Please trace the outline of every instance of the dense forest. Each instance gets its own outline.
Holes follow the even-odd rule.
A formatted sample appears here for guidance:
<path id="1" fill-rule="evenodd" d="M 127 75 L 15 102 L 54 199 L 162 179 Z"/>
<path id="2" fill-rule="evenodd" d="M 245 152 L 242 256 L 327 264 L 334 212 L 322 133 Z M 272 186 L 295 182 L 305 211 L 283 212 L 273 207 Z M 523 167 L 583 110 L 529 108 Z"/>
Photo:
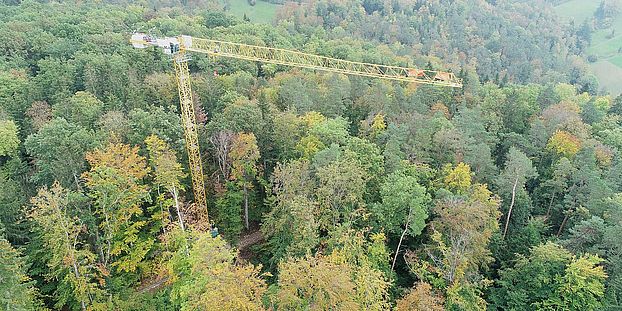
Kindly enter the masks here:
<path id="1" fill-rule="evenodd" d="M 583 55 L 591 37 L 589 26 L 559 21 L 546 0 L 325 0 L 282 3 L 272 24 L 258 24 L 228 13 L 231 3 L 219 1 L 4 1 L 0 6 L 0 306 L 5 310 L 620 310 L 622 300 L 622 98 L 600 93 L 596 79 L 589 72 Z M 463 79 L 464 87 L 455 89 L 355 77 L 193 54 L 190 65 L 210 216 L 218 236 L 194 203 L 179 111 L 178 91 L 170 57 L 156 49 L 134 49 L 127 40 L 137 30 L 160 36 L 186 35 L 295 50 L 349 60 L 451 71 Z"/>

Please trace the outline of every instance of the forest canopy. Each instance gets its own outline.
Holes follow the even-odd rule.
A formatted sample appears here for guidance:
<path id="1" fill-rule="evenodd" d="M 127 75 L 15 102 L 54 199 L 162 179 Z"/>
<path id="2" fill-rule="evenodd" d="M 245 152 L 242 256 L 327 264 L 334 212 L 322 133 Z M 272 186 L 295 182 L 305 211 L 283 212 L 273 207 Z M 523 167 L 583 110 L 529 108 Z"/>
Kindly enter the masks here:
<path id="1" fill-rule="evenodd" d="M 23 1 L 0 3 L 0 303 L 6 310 L 618 310 L 622 296 L 622 100 L 600 92 L 582 57 L 590 41 L 582 26 L 561 22 L 545 1 L 440 0 L 436 1 L 323 0 L 280 4 L 270 25 L 231 14 L 234 1 Z M 134 49 L 128 40 L 135 30 L 158 36 L 184 35 L 301 51 L 348 60 L 449 71 L 463 80 L 463 88 L 439 88 L 192 54 L 189 62 L 211 223 L 204 223 L 201 209 L 195 206 L 180 114 L 177 86 L 171 59 L 158 49 Z"/>

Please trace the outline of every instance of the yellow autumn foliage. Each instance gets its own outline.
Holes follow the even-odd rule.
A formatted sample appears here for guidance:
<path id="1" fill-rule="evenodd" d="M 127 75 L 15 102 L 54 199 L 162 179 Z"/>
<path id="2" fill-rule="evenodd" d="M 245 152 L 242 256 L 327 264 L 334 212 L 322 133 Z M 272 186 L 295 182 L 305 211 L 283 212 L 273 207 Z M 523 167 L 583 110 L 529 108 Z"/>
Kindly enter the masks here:
<path id="1" fill-rule="evenodd" d="M 551 150 L 560 155 L 567 157 L 571 157 L 575 155 L 580 149 L 581 143 L 577 137 L 565 131 L 559 130 L 552 135 L 547 144 L 547 149 Z"/>
<path id="2" fill-rule="evenodd" d="M 443 179 L 444 184 L 451 189 L 459 192 L 463 192 L 471 187 L 472 180 L 471 182 L 472 173 L 469 165 L 461 162 L 455 168 L 450 164 L 445 165 L 443 169 L 445 177 Z"/>

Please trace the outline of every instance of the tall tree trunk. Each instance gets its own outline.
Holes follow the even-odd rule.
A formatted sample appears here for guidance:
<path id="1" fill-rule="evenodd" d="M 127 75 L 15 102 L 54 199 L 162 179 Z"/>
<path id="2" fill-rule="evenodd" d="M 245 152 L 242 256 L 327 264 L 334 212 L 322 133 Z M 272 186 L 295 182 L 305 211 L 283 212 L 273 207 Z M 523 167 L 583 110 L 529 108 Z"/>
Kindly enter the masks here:
<path id="1" fill-rule="evenodd" d="M 99 258 L 98 259 L 99 262 L 102 263 L 104 262 L 104 255 L 103 250 L 99 242 L 100 242 L 100 238 L 99 229 L 96 223 L 95 226 L 94 230 L 88 230 L 90 231 L 94 231 L 95 236 L 95 240 L 93 243 Z M 94 215 L 94 213 L 92 209 L 92 204 L 89 202 L 87 202 L 88 209 L 89 215 Z M 86 228 L 89 228 L 88 224 Z"/>
<path id="2" fill-rule="evenodd" d="M 394 270 L 394 268 L 399 252 L 402 243 L 405 235 L 408 229 L 412 211 L 412 208 L 409 208 L 409 212 L 408 217 L 406 222 L 405 227 L 400 237 L 394 258 L 392 264 L 391 269 Z"/>
<path id="3" fill-rule="evenodd" d="M 72 253 L 71 257 L 73 269 L 74 270 L 74 274 L 76 277 L 76 279 L 79 279 L 80 277 L 79 271 L 77 265 L 73 252 Z M 85 301 L 81 299 L 80 301 L 82 310 L 86 310 L 86 305 Z"/>
<path id="4" fill-rule="evenodd" d="M 83 192 L 83 190 L 80 184 L 77 174 L 74 171 L 73 175 L 75 184 L 76 184 L 76 187 L 79 192 Z"/>
<path id="5" fill-rule="evenodd" d="M 550 214 L 552 207 L 553 202 L 555 197 L 555 192 L 554 192 L 551 197 L 547 211 L 546 215 L 547 219 L 550 215 Z"/>
<path id="6" fill-rule="evenodd" d="M 106 268 L 109 268 L 108 265 L 110 257 L 111 249 L 112 230 L 110 226 L 110 221 L 109 216 L 105 208 L 102 208 L 102 211 L 105 217 L 106 228 L 108 232 L 104 232 L 105 237 L 104 238 L 106 239 L 107 249 L 104 255 L 104 263 L 103 263 Z"/>
<path id="7" fill-rule="evenodd" d="M 561 234 L 565 226 L 566 225 L 569 218 L 570 213 L 571 215 L 571 210 L 569 209 L 565 214 L 565 216 L 559 228 L 557 233 L 557 237 L 559 237 Z"/>
<path id="8" fill-rule="evenodd" d="M 65 238 L 65 244 L 67 248 L 67 252 L 69 253 L 70 257 L 71 263 L 76 280 L 80 280 L 80 275 L 75 256 L 75 243 L 71 243 L 69 235 L 66 229 L 64 232 Z M 58 212 L 60 215 L 60 217 L 63 221 L 63 226 L 67 229 L 69 226 L 65 218 L 66 216 L 59 208 Z M 84 300 L 80 298 L 81 308 L 82 310 L 86 310 L 86 304 Z"/>
<path id="9" fill-rule="evenodd" d="M 180 209 L 178 194 L 176 187 L 173 186 L 172 189 L 171 193 L 173 196 L 175 204 L 176 211 L 178 216 L 178 220 L 181 230 L 185 232 L 185 227 L 183 219 L 183 215 Z"/>
<path id="10" fill-rule="evenodd" d="M 249 227 L 249 219 L 248 200 L 248 190 L 246 185 L 245 184 L 243 188 L 244 190 L 244 200 L 245 200 L 244 204 L 245 222 L 245 226 L 248 231 Z"/>
<path id="11" fill-rule="evenodd" d="M 515 201 L 516 189 L 519 177 L 517 176 L 514 183 L 512 191 L 512 195 L 511 202 L 506 219 L 503 235 L 503 239 L 505 239 L 507 232 L 511 215 L 512 211 Z"/>
<path id="12" fill-rule="evenodd" d="M 178 192 L 175 186 L 173 186 L 172 189 L 171 193 L 174 199 L 176 211 L 177 212 L 178 220 L 182 232 L 185 232 L 185 225 L 183 219 L 183 215 L 180 206 L 179 201 Z M 189 256 L 189 247 L 186 239 L 185 242 L 185 252 L 186 256 Z"/>

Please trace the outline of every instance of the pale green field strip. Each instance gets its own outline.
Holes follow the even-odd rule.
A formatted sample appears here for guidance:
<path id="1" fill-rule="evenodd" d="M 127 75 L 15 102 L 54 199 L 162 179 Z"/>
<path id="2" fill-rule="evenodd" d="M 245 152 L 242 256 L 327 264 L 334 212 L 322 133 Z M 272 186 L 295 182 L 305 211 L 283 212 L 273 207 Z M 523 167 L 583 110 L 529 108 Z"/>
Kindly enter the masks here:
<path id="1" fill-rule="evenodd" d="M 591 69 L 598 78 L 600 84 L 600 88 L 604 88 L 613 94 L 622 94 L 622 67 L 616 66 L 612 62 L 608 61 L 601 61 L 590 65 Z"/>
<path id="2" fill-rule="evenodd" d="M 614 22 L 610 29 L 605 29 L 595 32 L 592 38 L 592 44 L 588 50 L 588 53 L 597 55 L 604 58 L 620 55 L 618 51 L 622 46 L 622 17 L 618 17 Z M 615 36 L 611 38 L 607 38 L 608 34 L 609 36 L 614 28 L 615 30 Z"/>
<path id="3" fill-rule="evenodd" d="M 230 0 L 231 7 L 228 13 L 242 19 L 245 13 L 252 23 L 266 23 L 268 24 L 272 22 L 276 13 L 276 11 L 280 5 L 274 4 L 259 0 L 257 0 L 255 6 L 250 5 L 247 0 Z"/>
<path id="4" fill-rule="evenodd" d="M 587 18 L 591 17 L 598 7 L 601 1 L 602 0 L 572 0 L 559 5 L 555 7 L 555 11 L 561 16 L 575 19 L 575 23 L 581 23 Z"/>

